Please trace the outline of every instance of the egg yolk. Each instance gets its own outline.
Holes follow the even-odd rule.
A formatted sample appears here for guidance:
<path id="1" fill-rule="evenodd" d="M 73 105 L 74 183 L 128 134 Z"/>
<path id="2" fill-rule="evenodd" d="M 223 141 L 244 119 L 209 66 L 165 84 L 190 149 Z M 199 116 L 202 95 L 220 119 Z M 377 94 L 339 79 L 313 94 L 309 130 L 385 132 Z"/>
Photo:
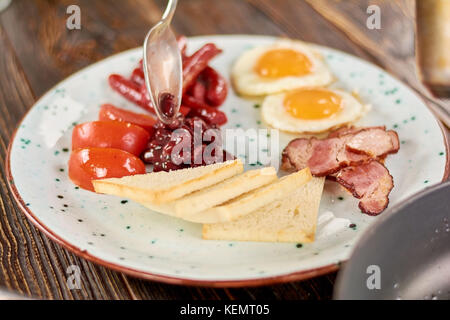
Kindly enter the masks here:
<path id="1" fill-rule="evenodd" d="M 337 94 L 327 90 L 321 89 L 304 89 L 300 90 L 296 90 L 286 94 L 283 103 L 286 111 L 291 115 L 296 118 L 304 120 L 315 120 L 326 119 L 339 112 L 342 108 L 342 98 Z"/>
<path id="2" fill-rule="evenodd" d="M 291 49 L 275 49 L 267 52 L 260 57 L 256 64 L 255 69 L 256 72 L 259 76 L 267 78 L 278 78 L 290 76 L 302 76 L 311 73 L 312 64 L 308 57 L 301 53 Z"/>

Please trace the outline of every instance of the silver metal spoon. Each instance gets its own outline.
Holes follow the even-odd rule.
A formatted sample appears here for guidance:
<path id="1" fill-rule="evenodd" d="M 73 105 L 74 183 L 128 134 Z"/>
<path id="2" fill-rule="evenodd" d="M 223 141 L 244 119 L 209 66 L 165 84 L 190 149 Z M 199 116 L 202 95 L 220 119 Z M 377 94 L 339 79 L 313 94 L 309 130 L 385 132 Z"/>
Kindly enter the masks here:
<path id="1" fill-rule="evenodd" d="M 163 123 L 168 124 L 174 119 L 178 112 L 181 104 L 182 88 L 182 59 L 175 35 L 170 28 L 170 24 L 176 8 L 178 0 L 170 0 L 161 20 L 149 31 L 144 43 L 144 53 L 143 66 L 145 77 L 146 86 L 152 103 L 158 117 Z"/>

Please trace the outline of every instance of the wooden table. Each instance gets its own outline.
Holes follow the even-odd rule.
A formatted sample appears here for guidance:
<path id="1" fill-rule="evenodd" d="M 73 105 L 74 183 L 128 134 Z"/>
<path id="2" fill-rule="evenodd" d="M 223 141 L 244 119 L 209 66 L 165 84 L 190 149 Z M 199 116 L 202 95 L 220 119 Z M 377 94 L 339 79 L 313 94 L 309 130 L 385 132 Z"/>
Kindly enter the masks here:
<path id="1" fill-rule="evenodd" d="M 15 204 L 7 188 L 4 166 L 8 142 L 19 121 L 36 100 L 54 85 L 74 72 L 94 62 L 121 51 L 141 45 L 147 30 L 160 18 L 166 0 L 135 0 L 129 1 L 107 0 L 62 0 L 58 1 L 38 0 L 13 0 L 11 6 L 0 15 L 0 172 L 0 285 L 24 294 L 40 298 L 63 299 L 303 299 L 331 299 L 336 273 L 301 282 L 284 284 L 267 287 L 235 289 L 217 289 L 175 286 L 139 280 L 101 267 L 80 258 L 51 241 L 29 222 Z M 414 64 L 414 0 L 383 1 L 349 0 L 181 0 L 174 22 L 175 31 L 188 36 L 208 34 L 260 34 L 293 37 L 343 50 L 379 65 L 406 82 L 423 96 L 432 107 L 435 103 L 448 105 L 446 101 L 432 99 L 415 77 Z M 82 16 L 82 31 L 70 31 L 66 29 L 67 7 L 73 4 L 80 5 Z M 65 269 L 72 264 L 79 265 L 82 273 L 82 290 L 68 290 Z M 366 26 L 368 2 L 381 6 L 381 30 L 369 30 Z"/>

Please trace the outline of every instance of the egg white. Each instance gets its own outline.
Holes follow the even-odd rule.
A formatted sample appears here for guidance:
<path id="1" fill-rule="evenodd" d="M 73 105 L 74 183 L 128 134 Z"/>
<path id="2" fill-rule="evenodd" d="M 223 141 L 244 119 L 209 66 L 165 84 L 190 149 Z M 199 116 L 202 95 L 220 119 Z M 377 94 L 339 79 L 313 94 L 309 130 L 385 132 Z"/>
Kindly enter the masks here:
<path id="1" fill-rule="evenodd" d="M 331 73 L 320 54 L 305 43 L 297 40 L 281 39 L 273 44 L 266 46 L 254 48 L 242 54 L 238 59 L 233 66 L 231 74 L 233 83 L 236 90 L 239 94 L 247 96 L 258 96 L 277 93 L 303 87 L 314 86 L 324 86 L 330 84 L 334 79 Z M 290 49 L 301 53 L 307 57 L 312 64 L 311 73 L 301 76 L 292 76 L 277 78 L 266 78 L 262 77 L 254 70 L 259 58 L 267 52 L 275 49 Z"/>
<path id="2" fill-rule="evenodd" d="M 341 90 L 331 89 L 325 89 L 338 95 L 342 98 L 342 107 L 339 113 L 334 114 L 327 118 L 314 120 L 307 120 L 295 118 L 291 114 L 287 112 L 284 106 L 285 93 L 267 96 L 262 105 L 262 117 L 265 122 L 272 127 L 284 131 L 294 133 L 319 133 L 340 127 L 351 123 L 357 120 L 367 113 L 370 109 L 370 105 L 365 105 L 358 101 L 353 95 Z"/>

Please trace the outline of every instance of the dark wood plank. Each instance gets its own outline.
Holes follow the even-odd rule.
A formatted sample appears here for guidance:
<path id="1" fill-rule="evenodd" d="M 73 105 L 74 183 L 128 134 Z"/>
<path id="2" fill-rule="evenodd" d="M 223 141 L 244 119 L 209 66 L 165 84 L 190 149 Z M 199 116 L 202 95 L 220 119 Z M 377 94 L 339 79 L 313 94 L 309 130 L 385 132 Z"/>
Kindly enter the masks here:
<path id="1" fill-rule="evenodd" d="M 271 286 L 248 288 L 240 288 L 218 289 L 193 287 L 177 286 L 147 282 L 141 280 L 130 278 L 130 286 L 138 297 L 145 299 L 174 299 L 213 300 L 225 300 L 227 301 L 236 300 L 312 300 L 331 299 L 336 273 L 330 275 L 319 277 L 301 282 L 295 282 Z"/>
<path id="2" fill-rule="evenodd" d="M 215 1 L 195 0 L 180 1 L 173 22 L 173 27 L 178 33 L 190 36 L 214 34 L 255 34 L 285 36 L 285 32 L 275 24 L 268 20 L 266 16 L 257 9 L 246 3 L 246 1 L 238 0 Z M 162 12 L 167 2 L 164 0 L 154 0 Z"/>
<path id="3" fill-rule="evenodd" d="M 92 63 L 118 52 L 141 45 L 150 25 L 160 18 L 159 12 L 155 15 L 157 9 L 151 1 L 137 0 L 132 3 L 125 1 L 103 0 L 104 1 L 73 0 L 50 1 L 44 0 L 17 0 L 0 16 L 0 20 L 5 28 L 6 32 L 21 63 L 28 80 L 36 95 L 40 96 L 55 84 L 74 72 Z M 71 31 L 66 28 L 66 8 L 73 4 L 80 6 L 82 19 L 82 31 L 75 30 Z"/>

